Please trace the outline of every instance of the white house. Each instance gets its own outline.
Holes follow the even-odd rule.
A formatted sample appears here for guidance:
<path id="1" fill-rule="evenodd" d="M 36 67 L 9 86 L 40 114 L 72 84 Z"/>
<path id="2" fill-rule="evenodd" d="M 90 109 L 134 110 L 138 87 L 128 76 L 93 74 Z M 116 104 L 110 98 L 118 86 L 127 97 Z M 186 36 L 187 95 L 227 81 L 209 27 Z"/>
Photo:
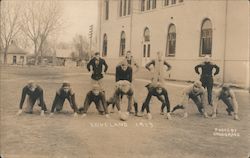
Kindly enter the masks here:
<path id="1" fill-rule="evenodd" d="M 7 51 L 7 64 L 16 65 L 25 65 L 27 60 L 26 57 L 28 53 L 28 52 L 22 49 L 15 44 L 15 42 L 12 42 L 9 47 Z M 4 52 L 2 51 L 0 51 L 0 63 L 4 63 Z"/>
<path id="2" fill-rule="evenodd" d="M 99 50 L 110 65 L 119 61 L 126 51 L 130 50 L 135 58 L 142 66 L 150 59 L 155 57 L 157 51 L 161 51 L 165 55 L 165 59 L 173 66 L 168 78 L 179 80 L 195 80 L 200 77 L 194 72 L 194 66 L 202 61 L 202 58 L 207 54 L 211 56 L 214 63 L 220 66 L 220 74 L 214 78 L 216 82 L 229 82 L 244 87 L 249 87 L 250 83 L 249 74 L 249 56 L 249 1 L 247 0 L 149 0 L 100 0 L 98 6 L 99 10 L 98 29 L 97 31 L 98 35 Z M 109 69 L 113 72 L 115 64 Z"/>

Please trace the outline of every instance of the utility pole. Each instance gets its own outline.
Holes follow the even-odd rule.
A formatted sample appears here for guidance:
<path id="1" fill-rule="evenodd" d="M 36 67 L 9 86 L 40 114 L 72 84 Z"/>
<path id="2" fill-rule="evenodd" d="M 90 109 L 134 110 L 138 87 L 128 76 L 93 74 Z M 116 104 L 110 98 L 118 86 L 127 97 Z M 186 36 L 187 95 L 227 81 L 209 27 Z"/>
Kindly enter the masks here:
<path id="1" fill-rule="evenodd" d="M 89 55 L 91 55 L 92 39 L 93 35 L 93 25 L 90 25 L 89 28 L 89 36 L 90 42 L 89 51 Z"/>

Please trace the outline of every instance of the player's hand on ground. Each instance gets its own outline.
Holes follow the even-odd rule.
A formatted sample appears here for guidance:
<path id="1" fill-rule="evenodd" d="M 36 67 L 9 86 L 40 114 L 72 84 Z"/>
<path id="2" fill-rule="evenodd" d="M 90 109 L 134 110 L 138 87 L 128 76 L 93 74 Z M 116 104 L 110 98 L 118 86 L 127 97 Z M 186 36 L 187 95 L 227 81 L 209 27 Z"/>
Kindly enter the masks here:
<path id="1" fill-rule="evenodd" d="M 52 117 L 54 114 L 52 111 L 49 116 Z"/>
<path id="2" fill-rule="evenodd" d="M 19 109 L 16 115 L 18 116 L 22 114 L 22 109 Z"/>
<path id="3" fill-rule="evenodd" d="M 166 117 L 168 120 L 172 120 L 172 118 L 169 112 L 168 114 L 167 112 Z"/>
<path id="4" fill-rule="evenodd" d="M 104 116 L 108 119 L 110 119 L 111 118 L 109 114 L 107 114 Z"/>
<path id="5" fill-rule="evenodd" d="M 234 120 L 240 120 L 237 114 L 234 115 Z"/>
<path id="6" fill-rule="evenodd" d="M 40 116 L 44 116 L 44 110 L 41 110 Z"/>
<path id="7" fill-rule="evenodd" d="M 212 118 L 216 118 L 216 113 L 213 113 L 212 116 Z"/>
<path id="8" fill-rule="evenodd" d="M 188 113 L 186 111 L 183 116 L 183 118 L 187 118 L 188 117 Z"/>
<path id="9" fill-rule="evenodd" d="M 81 118 L 85 118 L 87 115 L 85 113 L 81 115 Z"/>
<path id="10" fill-rule="evenodd" d="M 79 116 L 78 115 L 76 112 L 72 115 L 75 117 Z"/>

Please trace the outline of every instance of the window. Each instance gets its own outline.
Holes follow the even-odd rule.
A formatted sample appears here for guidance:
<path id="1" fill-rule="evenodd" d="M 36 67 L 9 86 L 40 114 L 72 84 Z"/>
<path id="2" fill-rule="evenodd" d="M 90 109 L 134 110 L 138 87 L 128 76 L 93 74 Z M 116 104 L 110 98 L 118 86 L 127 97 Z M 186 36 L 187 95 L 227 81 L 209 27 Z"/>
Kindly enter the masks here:
<path id="1" fill-rule="evenodd" d="M 151 0 L 147 0 L 147 10 L 150 10 L 151 6 Z"/>
<path id="2" fill-rule="evenodd" d="M 212 24 L 210 20 L 208 19 L 206 19 L 202 22 L 201 31 L 200 48 L 200 56 L 209 55 L 213 54 L 212 53 Z"/>
<path id="3" fill-rule="evenodd" d="M 120 43 L 120 47 L 119 56 L 124 56 L 125 54 L 125 48 L 126 44 L 125 33 L 124 31 L 121 32 Z"/>
<path id="4" fill-rule="evenodd" d="M 152 0 L 153 5 L 152 3 L 152 9 L 155 9 L 156 7 L 156 3 L 157 1 L 156 0 Z"/>
<path id="5" fill-rule="evenodd" d="M 164 6 L 174 5 L 177 4 L 177 0 L 164 0 Z M 178 0 L 179 3 L 181 3 L 185 0 Z"/>
<path id="6" fill-rule="evenodd" d="M 147 27 L 144 31 L 144 40 L 145 42 L 149 42 L 150 40 L 150 33 L 148 28 Z"/>
<path id="7" fill-rule="evenodd" d="M 109 0 L 105 0 L 105 20 L 108 20 L 109 16 Z"/>
<path id="8" fill-rule="evenodd" d="M 125 16 L 130 15 L 131 11 L 131 0 L 120 0 L 120 2 L 119 7 L 120 5 L 119 9 L 119 13 L 120 17 L 123 16 Z"/>
<path id="9" fill-rule="evenodd" d="M 120 0 L 120 11 L 119 9 L 120 13 L 120 16 L 122 16 L 122 12 L 123 14 L 122 10 L 123 11 L 122 7 L 123 9 L 123 4 L 122 6 L 123 2 L 124 1 Z"/>
<path id="10" fill-rule="evenodd" d="M 164 0 L 164 5 L 167 6 L 169 5 L 169 0 Z"/>
<path id="11" fill-rule="evenodd" d="M 171 4 L 176 4 L 176 0 L 171 0 Z"/>
<path id="12" fill-rule="evenodd" d="M 154 9 L 156 8 L 157 0 L 141 0 L 141 11 L 149 10 Z"/>
<path id="13" fill-rule="evenodd" d="M 150 43 L 150 32 L 148 28 L 146 27 L 144 30 L 143 39 L 144 37 L 143 44 L 143 57 L 150 57 L 150 46 L 151 48 Z"/>
<path id="14" fill-rule="evenodd" d="M 169 28 L 168 29 L 167 41 L 166 50 L 166 56 L 175 56 L 176 44 L 176 29 L 174 24 L 170 24 Z"/>
<path id="15" fill-rule="evenodd" d="M 104 34 L 103 39 L 103 46 L 102 55 L 103 57 L 107 56 L 107 45 L 108 43 L 107 36 L 108 35 Z"/>
<path id="16" fill-rule="evenodd" d="M 126 5 L 127 0 L 124 0 L 124 3 L 123 8 L 124 6 L 123 11 L 123 16 L 126 16 L 126 11 L 127 5 L 126 7 L 127 3 Z"/>
<path id="17" fill-rule="evenodd" d="M 141 0 L 141 11 L 144 11 L 145 9 L 145 0 Z"/>

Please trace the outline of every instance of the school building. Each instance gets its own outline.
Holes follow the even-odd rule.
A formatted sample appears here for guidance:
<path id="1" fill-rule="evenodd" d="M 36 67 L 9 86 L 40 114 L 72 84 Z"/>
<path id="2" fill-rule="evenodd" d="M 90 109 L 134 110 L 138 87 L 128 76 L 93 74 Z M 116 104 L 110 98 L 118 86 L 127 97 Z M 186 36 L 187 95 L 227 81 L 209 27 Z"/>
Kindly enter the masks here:
<path id="1" fill-rule="evenodd" d="M 220 73 L 214 78 L 215 82 L 222 83 L 222 82 L 231 83 L 242 87 L 249 88 L 250 82 L 250 76 L 249 33 L 249 0 L 99 0 L 98 5 L 98 11 L 99 11 L 97 32 L 98 36 L 98 48 L 102 55 L 110 66 L 110 71 L 114 71 L 114 67 L 123 57 L 126 51 L 130 50 L 132 54 L 139 64 L 143 66 L 151 59 L 156 58 L 156 51 L 161 51 L 164 55 L 167 62 L 172 66 L 172 70 L 166 76 L 166 78 L 178 80 L 196 80 L 200 77 L 194 72 L 194 66 L 202 62 L 204 55 L 210 55 L 213 62 L 217 64 L 220 68 Z"/>

